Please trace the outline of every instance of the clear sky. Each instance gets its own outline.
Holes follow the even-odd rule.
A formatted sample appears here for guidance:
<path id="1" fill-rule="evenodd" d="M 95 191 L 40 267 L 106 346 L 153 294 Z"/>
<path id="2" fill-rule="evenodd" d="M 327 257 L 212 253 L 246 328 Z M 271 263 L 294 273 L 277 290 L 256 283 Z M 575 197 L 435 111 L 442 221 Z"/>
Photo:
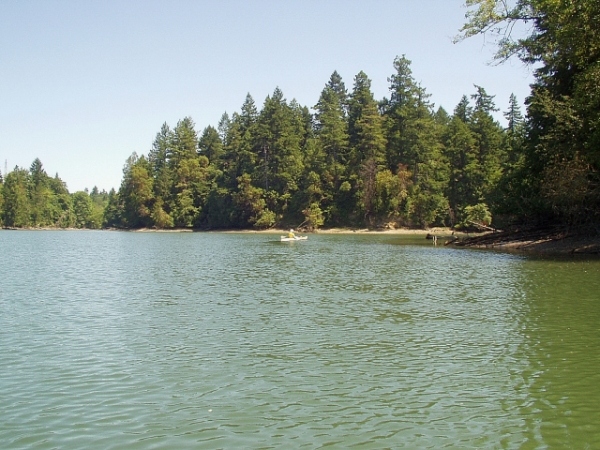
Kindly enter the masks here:
<path id="1" fill-rule="evenodd" d="M 369 76 L 376 99 L 389 97 L 387 78 L 393 73 L 393 58 L 404 54 L 412 63 L 413 75 L 431 95 L 432 102 L 451 113 L 462 96 L 474 94 L 474 83 L 484 87 L 502 111 L 506 110 L 511 92 L 523 103 L 532 81 L 531 71 L 517 61 L 491 67 L 494 47 L 479 36 L 455 45 L 452 40 L 464 22 L 464 0 L 98 0 L 1 0 L 0 7 L 0 172 L 10 171 L 17 165 L 27 169 L 38 156 L 50 176 L 59 175 L 72 192 L 86 188 L 119 189 L 124 162 L 131 153 L 147 154 L 164 121 L 173 128 L 182 117 L 191 116 L 199 133 L 208 125 L 216 126 L 223 112 L 238 112 L 249 92 L 260 110 L 266 97 L 278 86 L 286 98 L 312 108 L 334 69 L 338 71 L 351 92 L 354 76 L 362 70 Z"/>

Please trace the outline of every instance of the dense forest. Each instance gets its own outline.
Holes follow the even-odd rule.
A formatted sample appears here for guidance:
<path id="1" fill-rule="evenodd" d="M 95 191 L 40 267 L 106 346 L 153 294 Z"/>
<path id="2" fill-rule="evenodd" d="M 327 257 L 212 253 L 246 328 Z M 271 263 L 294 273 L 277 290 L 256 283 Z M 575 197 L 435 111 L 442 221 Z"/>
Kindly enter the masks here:
<path id="1" fill-rule="evenodd" d="M 338 73 L 333 72 L 312 109 L 287 100 L 277 87 L 259 108 L 249 93 L 238 112 L 223 115 L 216 127 L 209 125 L 199 132 L 189 116 L 172 127 L 164 123 L 147 155 L 131 154 L 124 167 L 120 190 L 69 193 L 61 179 L 48 177 L 38 159 L 28 169 L 17 168 L 0 179 L 0 219 L 5 227 L 25 226 L 155 228 L 189 227 L 207 229 L 291 226 L 313 229 L 325 226 L 388 226 L 427 227 L 433 225 L 462 226 L 496 223 L 505 224 L 521 222 L 576 224 L 598 222 L 600 210 L 600 60 L 600 6 L 597 1 L 519 0 L 510 8 L 506 2 L 489 0 L 467 0 L 470 9 L 459 39 L 483 33 L 497 36 L 499 61 L 515 56 L 535 67 L 535 79 L 524 116 L 514 95 L 507 100 L 505 128 L 493 116 L 498 109 L 493 96 L 477 85 L 449 113 L 441 107 L 435 108 L 425 88 L 415 81 L 408 58 L 396 57 L 389 79 L 389 98 L 375 99 L 368 76 L 360 71 L 349 90 Z M 512 40 L 511 31 L 517 21 L 531 26 L 530 35 Z"/>

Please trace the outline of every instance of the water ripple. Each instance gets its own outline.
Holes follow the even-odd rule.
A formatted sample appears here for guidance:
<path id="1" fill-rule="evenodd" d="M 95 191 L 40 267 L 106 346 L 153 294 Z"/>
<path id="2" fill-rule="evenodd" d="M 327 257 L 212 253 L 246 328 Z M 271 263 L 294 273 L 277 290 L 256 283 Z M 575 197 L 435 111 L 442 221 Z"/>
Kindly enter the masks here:
<path id="1" fill-rule="evenodd" d="M 0 440 L 5 448 L 431 448 L 600 448 L 599 377 L 598 286 L 600 267 L 595 262 L 536 261 L 514 255 L 433 247 L 396 238 L 364 236 L 313 236 L 301 245 L 283 245 L 264 235 L 222 234 L 152 234 L 101 232 L 0 232 L 0 251 L 15 263 L 0 265 L 0 414 Z M 560 299 L 569 298 L 562 282 L 577 274 L 578 303 L 565 306 Z"/>

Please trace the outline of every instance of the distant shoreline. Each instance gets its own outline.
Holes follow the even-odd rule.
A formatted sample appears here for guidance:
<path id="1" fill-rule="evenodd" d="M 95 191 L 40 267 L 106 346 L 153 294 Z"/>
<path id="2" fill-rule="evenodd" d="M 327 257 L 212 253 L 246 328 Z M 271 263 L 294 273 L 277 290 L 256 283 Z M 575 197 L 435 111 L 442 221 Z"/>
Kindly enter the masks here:
<path id="1" fill-rule="evenodd" d="M 381 230 L 364 228 L 357 229 L 339 228 L 318 229 L 310 232 L 305 231 L 295 230 L 295 233 L 299 235 L 324 234 L 363 234 L 380 235 L 384 234 L 395 235 L 421 235 L 425 236 L 429 234 L 452 235 L 452 228 L 441 228 L 421 229 L 410 229 L 406 228 L 390 229 Z M 143 228 L 126 231 L 138 232 L 187 232 L 222 233 L 261 234 L 286 235 L 290 229 L 269 229 L 263 230 L 241 229 L 218 230 L 186 229 L 156 229 Z"/>
<path id="2" fill-rule="evenodd" d="M 474 248 L 504 251 L 515 251 L 528 254 L 563 255 L 583 254 L 588 255 L 600 255 L 600 235 L 556 229 L 552 230 L 545 229 L 510 232 L 496 232 L 472 233 L 458 232 L 446 227 L 434 227 L 427 229 L 420 229 L 400 228 L 396 229 L 342 228 L 334 228 L 320 229 L 310 232 L 296 231 L 296 235 L 386 235 L 421 236 L 426 239 L 435 236 L 440 239 L 438 245 L 449 245 L 459 248 Z M 95 229 L 83 228 L 27 227 L 23 228 L 3 227 L 2 230 L 25 231 L 118 231 L 138 233 L 211 233 L 284 235 L 288 234 L 289 229 L 270 229 L 264 230 L 242 229 L 215 230 L 180 228 L 168 229 L 143 228 L 137 229 L 121 229 L 113 228 Z"/>
<path id="3" fill-rule="evenodd" d="M 264 230 L 244 229 L 218 229 L 210 230 L 204 229 L 182 228 L 159 229 L 155 228 L 124 229 L 116 228 L 104 228 L 100 229 L 80 228 L 37 227 L 25 227 L 21 228 L 13 227 L 3 227 L 4 230 L 25 231 L 119 231 L 141 233 L 191 233 L 195 232 L 204 233 L 232 233 L 251 234 L 269 234 L 284 235 L 288 233 L 290 229 L 268 229 Z M 355 229 L 347 228 L 331 228 L 314 230 L 310 232 L 306 231 L 296 230 L 296 234 L 363 234 L 380 235 L 384 234 L 395 235 L 428 235 L 449 236 L 453 234 L 452 228 L 437 227 L 426 229 L 412 229 L 408 228 L 388 229 L 379 229 L 359 228 Z M 456 233 L 462 236 L 466 236 L 466 233 Z"/>

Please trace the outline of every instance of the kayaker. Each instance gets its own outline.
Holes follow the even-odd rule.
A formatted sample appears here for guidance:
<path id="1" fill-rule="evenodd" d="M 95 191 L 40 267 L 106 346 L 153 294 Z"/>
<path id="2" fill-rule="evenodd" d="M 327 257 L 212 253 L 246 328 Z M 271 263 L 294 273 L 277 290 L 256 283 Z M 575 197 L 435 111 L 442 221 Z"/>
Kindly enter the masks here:
<path id="1" fill-rule="evenodd" d="M 293 239 L 295 239 L 295 236 L 293 228 L 292 230 L 291 228 L 288 234 L 288 238 Z"/>

